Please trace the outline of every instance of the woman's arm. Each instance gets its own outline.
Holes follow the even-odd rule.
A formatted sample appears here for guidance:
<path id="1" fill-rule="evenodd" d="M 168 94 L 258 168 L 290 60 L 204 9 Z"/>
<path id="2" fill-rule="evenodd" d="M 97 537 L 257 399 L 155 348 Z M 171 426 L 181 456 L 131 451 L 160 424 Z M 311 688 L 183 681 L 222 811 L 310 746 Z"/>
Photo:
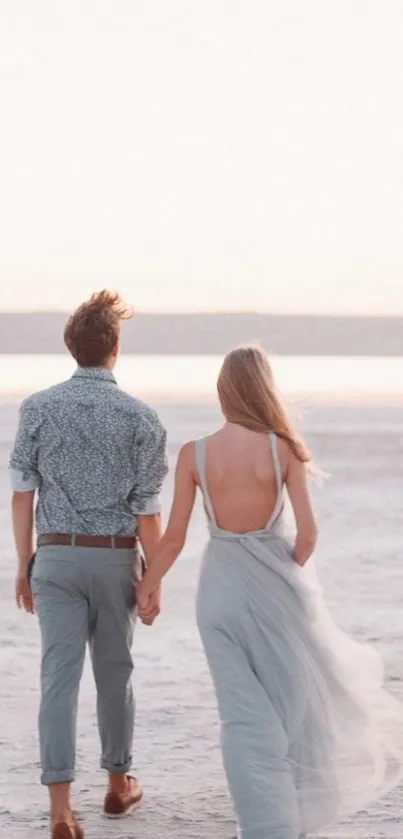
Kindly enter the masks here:
<path id="1" fill-rule="evenodd" d="M 171 567 L 180 553 L 185 543 L 186 535 L 195 499 L 197 485 L 196 481 L 193 443 L 186 443 L 180 451 L 176 468 L 174 498 L 167 528 L 153 555 L 150 559 L 150 564 L 138 589 L 138 600 L 140 617 L 147 610 L 147 606 L 150 596 L 158 586 L 161 580 Z"/>
<path id="2" fill-rule="evenodd" d="M 288 447 L 285 482 L 295 516 L 297 532 L 294 554 L 295 561 L 302 566 L 308 561 L 314 550 L 317 539 L 317 527 L 312 507 L 308 485 L 306 465 L 297 459 Z"/>

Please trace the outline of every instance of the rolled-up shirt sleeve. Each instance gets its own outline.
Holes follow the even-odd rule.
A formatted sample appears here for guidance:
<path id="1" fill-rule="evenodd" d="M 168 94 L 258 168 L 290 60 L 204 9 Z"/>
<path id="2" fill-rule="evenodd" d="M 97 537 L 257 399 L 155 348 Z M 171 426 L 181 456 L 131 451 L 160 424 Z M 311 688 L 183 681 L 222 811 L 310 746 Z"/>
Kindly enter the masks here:
<path id="1" fill-rule="evenodd" d="M 39 488 L 41 483 L 38 468 L 37 427 L 38 427 L 37 414 L 34 406 L 30 400 L 25 400 L 20 407 L 18 428 L 13 448 L 10 455 L 9 464 L 10 481 L 12 490 L 18 492 L 31 492 Z"/>
<path id="2" fill-rule="evenodd" d="M 131 504 L 133 512 L 138 515 L 151 515 L 159 513 L 161 509 L 161 492 L 164 480 L 168 472 L 167 445 L 167 437 L 166 432 L 156 414 L 145 422 L 136 439 L 134 464 L 135 472 L 135 484 L 132 495 Z"/>

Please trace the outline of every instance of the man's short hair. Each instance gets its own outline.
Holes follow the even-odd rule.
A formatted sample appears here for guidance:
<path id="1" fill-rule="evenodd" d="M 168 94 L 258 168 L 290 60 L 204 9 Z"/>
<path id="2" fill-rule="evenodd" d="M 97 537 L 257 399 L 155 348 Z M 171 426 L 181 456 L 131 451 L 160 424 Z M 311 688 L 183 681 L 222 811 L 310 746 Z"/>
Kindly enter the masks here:
<path id="1" fill-rule="evenodd" d="M 105 290 L 92 295 L 90 299 L 79 306 L 71 315 L 64 330 L 64 340 L 67 348 L 80 367 L 96 367 L 103 366 L 110 357 L 119 340 L 120 332 L 120 322 L 132 316 L 132 310 L 124 302 L 117 292 Z"/>

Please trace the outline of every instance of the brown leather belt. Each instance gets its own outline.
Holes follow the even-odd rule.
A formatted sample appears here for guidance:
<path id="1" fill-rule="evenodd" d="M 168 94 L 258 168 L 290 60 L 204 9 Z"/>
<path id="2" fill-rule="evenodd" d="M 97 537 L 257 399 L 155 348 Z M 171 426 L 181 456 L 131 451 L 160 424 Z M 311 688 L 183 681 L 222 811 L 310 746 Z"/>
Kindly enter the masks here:
<path id="1" fill-rule="evenodd" d="M 132 550 L 136 548 L 138 544 L 138 540 L 136 536 L 98 536 L 86 534 L 66 534 L 51 533 L 47 534 L 42 534 L 38 536 L 37 543 L 38 547 L 47 546 L 55 546 L 60 545 L 95 548 L 124 549 Z"/>

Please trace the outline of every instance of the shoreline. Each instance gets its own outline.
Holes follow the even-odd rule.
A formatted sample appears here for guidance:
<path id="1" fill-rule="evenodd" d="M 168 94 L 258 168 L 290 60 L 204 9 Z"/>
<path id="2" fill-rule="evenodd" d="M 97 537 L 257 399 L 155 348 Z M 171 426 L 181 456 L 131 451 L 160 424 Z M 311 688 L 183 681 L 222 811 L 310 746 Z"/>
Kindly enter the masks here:
<path id="1" fill-rule="evenodd" d="M 318 391 L 307 394 L 298 392 L 285 394 L 285 399 L 294 409 L 306 406 L 318 408 L 323 408 L 335 406 L 340 407 L 346 407 L 353 406 L 394 408 L 403 405 L 403 382 L 402 384 L 402 394 L 393 393 L 387 394 L 380 392 L 359 393 L 352 391 L 336 392 L 332 391 L 326 392 Z M 199 393 L 196 397 L 188 395 L 185 390 L 183 392 L 177 391 L 171 395 L 153 390 L 145 390 L 139 389 L 135 391 L 128 391 L 131 395 L 149 403 L 157 408 L 161 406 L 189 407 L 206 406 L 219 408 L 218 399 L 210 393 Z M 11 391 L 0 391 L 0 401 L 3 406 L 13 406 L 17 404 L 35 391 L 24 389 L 15 389 Z"/>

